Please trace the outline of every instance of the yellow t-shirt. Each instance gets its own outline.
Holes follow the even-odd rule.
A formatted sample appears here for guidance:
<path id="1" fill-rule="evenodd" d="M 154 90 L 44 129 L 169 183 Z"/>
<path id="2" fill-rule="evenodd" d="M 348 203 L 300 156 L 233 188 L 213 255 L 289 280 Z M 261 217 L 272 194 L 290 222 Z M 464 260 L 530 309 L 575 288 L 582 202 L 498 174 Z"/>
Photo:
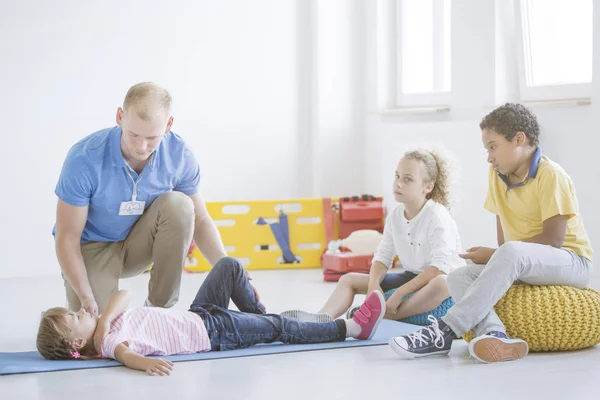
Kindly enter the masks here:
<path id="1" fill-rule="evenodd" d="M 537 173 L 531 173 L 522 184 L 514 185 L 509 188 L 500 175 L 491 168 L 489 174 L 489 187 L 487 197 L 484 205 L 485 209 L 499 216 L 503 230 L 505 241 L 521 241 L 542 233 L 544 221 L 556 215 L 565 215 L 569 217 L 564 242 L 562 247 L 573 251 L 577 254 L 587 258 L 592 261 L 593 251 L 579 211 L 579 207 L 574 186 L 569 176 L 560 165 L 541 155 L 537 169 Z M 531 168 L 535 172 L 535 165 Z"/>

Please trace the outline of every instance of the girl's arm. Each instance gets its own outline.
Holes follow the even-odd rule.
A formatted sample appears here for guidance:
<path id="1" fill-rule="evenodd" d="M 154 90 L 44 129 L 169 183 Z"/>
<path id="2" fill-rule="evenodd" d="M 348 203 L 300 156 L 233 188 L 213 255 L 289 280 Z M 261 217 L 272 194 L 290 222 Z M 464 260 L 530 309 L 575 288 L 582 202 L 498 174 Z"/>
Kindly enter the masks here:
<path id="1" fill-rule="evenodd" d="M 383 292 L 380 285 L 388 271 L 388 269 L 385 265 L 378 261 L 374 261 L 369 274 L 369 281 L 368 286 L 367 295 L 371 293 L 374 290 L 379 290 Z"/>
<path id="2" fill-rule="evenodd" d="M 112 295 L 107 306 L 105 310 L 100 317 L 99 322 L 100 323 L 102 322 L 110 324 L 118 315 L 125 311 L 130 301 L 130 295 L 129 291 L 125 290 L 121 290 L 116 293 Z"/>
<path id="3" fill-rule="evenodd" d="M 173 363 L 167 360 L 146 357 L 138 354 L 130 350 L 128 346 L 121 342 L 115 349 L 115 358 L 124 365 L 129 368 L 142 371 L 146 371 L 149 375 L 162 375 L 160 376 L 170 375 L 170 373 L 173 369 Z"/>
<path id="4" fill-rule="evenodd" d="M 105 335 L 110 331 L 110 326 L 113 320 L 125 310 L 129 304 L 130 300 L 130 292 L 125 290 L 121 290 L 112 295 L 105 310 L 99 318 L 97 327 L 94 334 L 94 346 L 98 354 L 101 354 L 101 345 Z"/>
<path id="5" fill-rule="evenodd" d="M 381 290 L 380 285 L 391 266 L 396 253 L 393 235 L 393 216 L 395 213 L 394 209 L 387 217 L 382 238 L 374 255 L 369 275 L 368 295 L 374 290 Z"/>
<path id="6" fill-rule="evenodd" d="M 401 299 L 408 295 L 416 292 L 421 289 L 431 281 L 435 277 L 444 273 L 434 266 L 430 266 L 420 273 L 414 278 L 408 282 L 401 286 L 394 292 L 390 298 L 390 301 L 393 297 L 395 299 L 399 298 Z"/>
<path id="7" fill-rule="evenodd" d="M 427 236 L 427 240 L 430 241 L 431 249 L 430 259 L 431 265 L 421 272 L 415 278 L 398 288 L 394 294 L 390 297 L 389 301 L 394 305 L 394 300 L 399 303 L 402 298 L 419 290 L 429 283 L 432 279 L 439 275 L 448 273 L 451 267 L 452 257 L 454 254 L 456 246 L 456 233 L 449 221 L 441 219 L 434 224 Z"/>

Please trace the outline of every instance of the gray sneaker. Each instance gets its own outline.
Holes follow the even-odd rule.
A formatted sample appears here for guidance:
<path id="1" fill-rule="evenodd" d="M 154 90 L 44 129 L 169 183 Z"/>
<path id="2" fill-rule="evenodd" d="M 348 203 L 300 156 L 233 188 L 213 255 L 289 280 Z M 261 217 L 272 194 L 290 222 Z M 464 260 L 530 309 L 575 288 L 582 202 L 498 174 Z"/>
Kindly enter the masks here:
<path id="1" fill-rule="evenodd" d="M 445 355 L 449 353 L 455 336 L 454 332 L 442 320 L 438 320 L 429 314 L 428 318 L 432 325 L 423 328 L 411 334 L 390 339 L 389 344 L 396 353 L 403 358 L 410 359 L 414 359 L 439 355 Z"/>
<path id="2" fill-rule="evenodd" d="M 360 309 L 360 306 L 356 306 L 348 309 L 346 313 L 346 319 L 351 320 L 353 316 L 356 311 Z"/>
<path id="3" fill-rule="evenodd" d="M 290 310 L 281 313 L 280 315 L 298 320 L 298 321 L 303 322 L 325 323 L 335 321 L 331 315 L 324 313 L 310 313 L 305 311 L 299 310 Z"/>

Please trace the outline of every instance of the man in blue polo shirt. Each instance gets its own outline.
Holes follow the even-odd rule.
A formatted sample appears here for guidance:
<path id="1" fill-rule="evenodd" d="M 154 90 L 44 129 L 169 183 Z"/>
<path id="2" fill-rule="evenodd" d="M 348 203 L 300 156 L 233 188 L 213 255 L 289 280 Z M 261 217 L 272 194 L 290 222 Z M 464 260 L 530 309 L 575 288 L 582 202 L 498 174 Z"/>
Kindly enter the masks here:
<path id="1" fill-rule="evenodd" d="M 146 306 L 172 307 L 178 300 L 182 269 L 192 238 L 212 266 L 226 254 L 218 230 L 209 216 L 199 192 L 200 171 L 196 159 L 181 137 L 170 131 L 173 121 L 171 114 L 171 98 L 168 91 L 152 83 L 140 83 L 130 88 L 125 98 L 123 106 L 118 108 L 116 118 L 117 126 L 96 132 L 83 139 L 71 148 L 64 163 L 56 189 L 58 200 L 56 225 L 54 231 L 57 256 L 65 283 L 68 305 L 71 310 L 84 309 L 94 314 L 104 311 L 111 295 L 118 290 L 119 279 L 137 275 L 152 267 Z"/>

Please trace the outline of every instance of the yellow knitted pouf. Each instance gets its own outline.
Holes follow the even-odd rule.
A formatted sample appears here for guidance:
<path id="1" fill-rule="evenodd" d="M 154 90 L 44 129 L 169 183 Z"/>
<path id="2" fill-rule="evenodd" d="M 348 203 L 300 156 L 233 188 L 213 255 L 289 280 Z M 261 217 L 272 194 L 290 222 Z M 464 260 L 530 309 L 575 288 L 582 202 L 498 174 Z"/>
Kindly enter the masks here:
<path id="1" fill-rule="evenodd" d="M 594 346 L 600 342 L 600 293 L 592 289 L 578 289 L 566 286 L 534 286 L 523 284 L 511 286 L 508 291 L 499 301 L 494 308 L 499 317 L 506 326 L 508 336 L 525 340 L 528 344 L 530 351 L 561 351 L 581 349 Z M 474 338 L 472 331 L 462 336 L 468 342 Z"/>

